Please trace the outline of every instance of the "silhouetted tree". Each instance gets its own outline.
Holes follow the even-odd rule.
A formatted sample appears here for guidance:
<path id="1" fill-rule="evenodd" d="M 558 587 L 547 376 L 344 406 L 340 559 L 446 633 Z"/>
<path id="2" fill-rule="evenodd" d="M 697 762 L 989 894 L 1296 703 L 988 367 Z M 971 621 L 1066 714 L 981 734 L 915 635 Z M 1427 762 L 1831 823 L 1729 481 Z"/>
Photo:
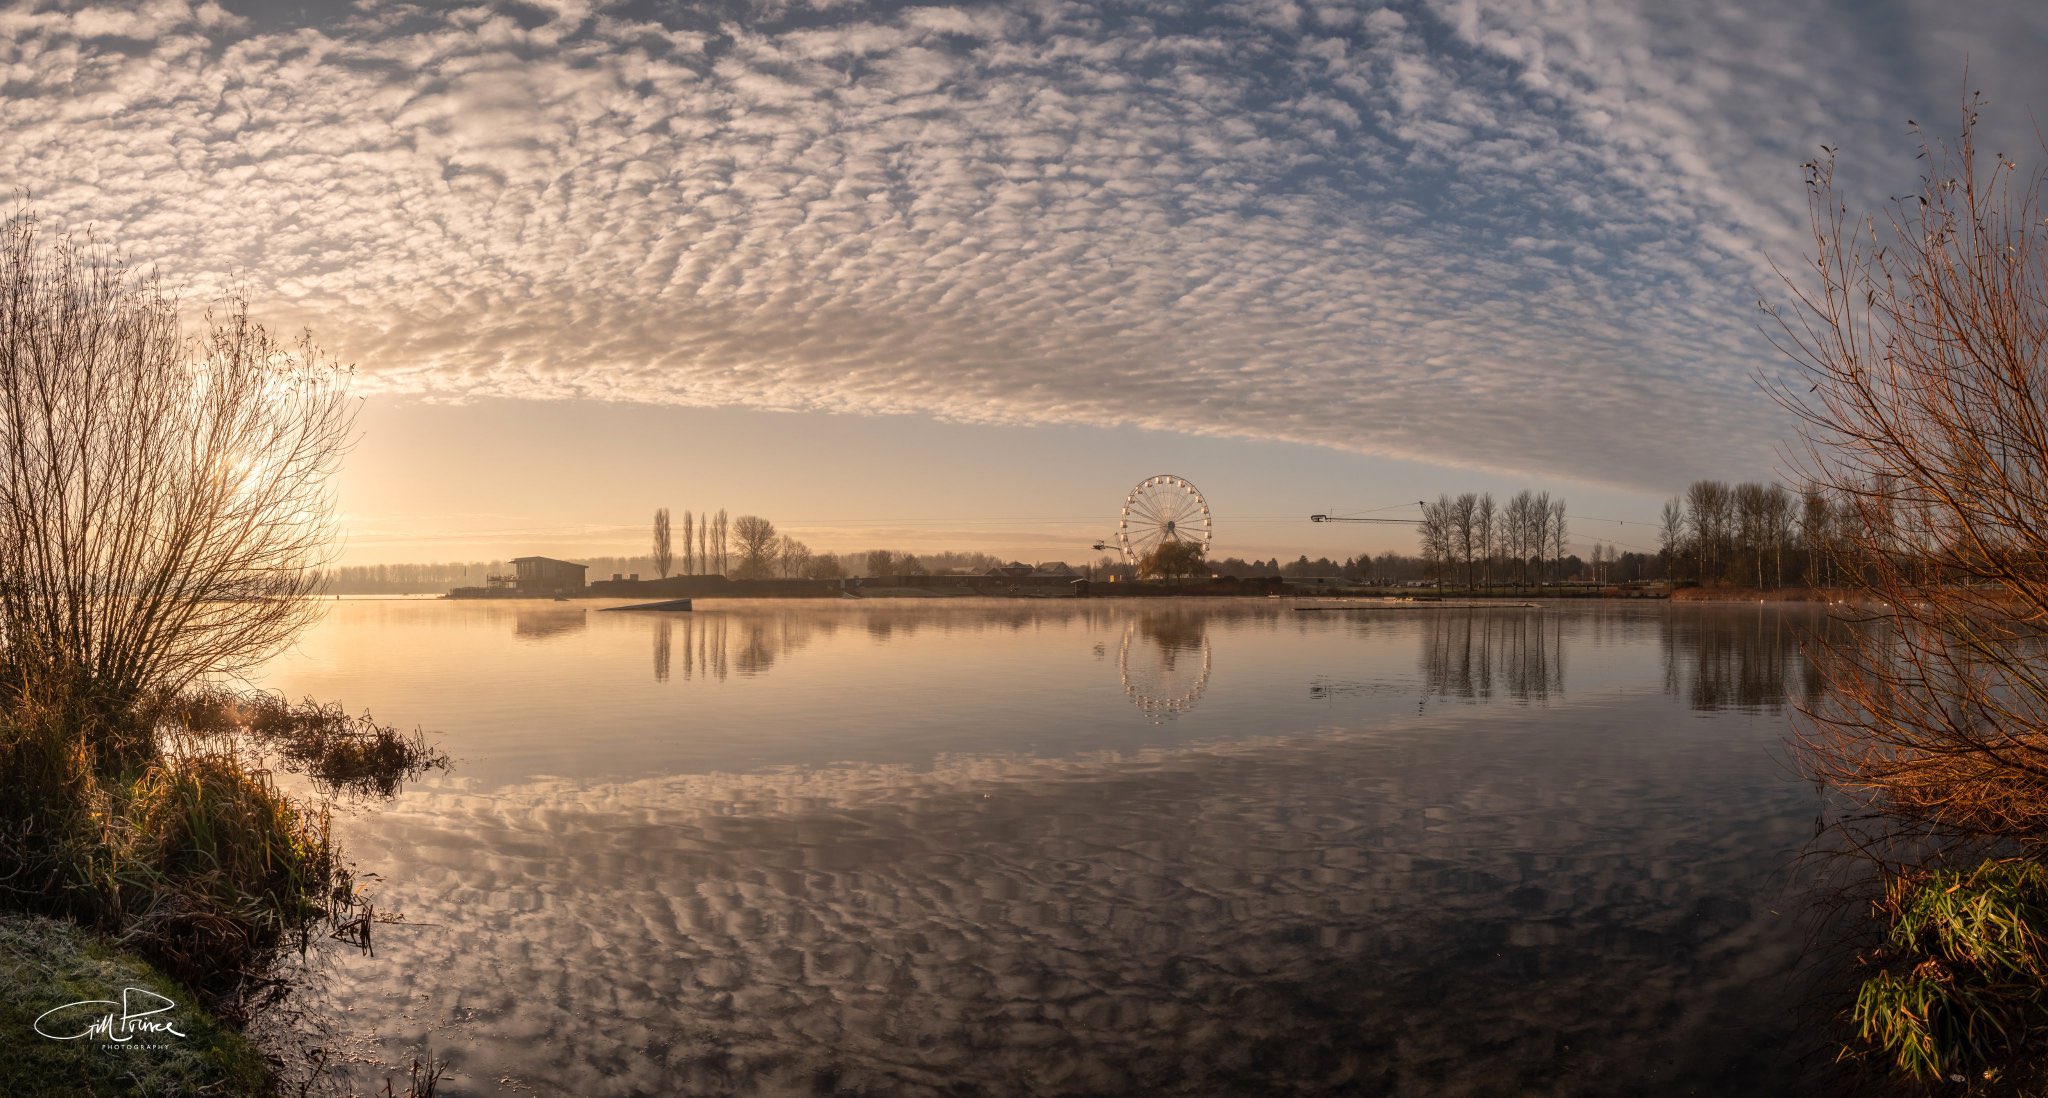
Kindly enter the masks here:
<path id="1" fill-rule="evenodd" d="M 657 508 L 654 520 L 652 562 L 659 578 L 666 579 L 675 561 L 671 541 L 670 518 L 668 508 Z"/>
<path id="2" fill-rule="evenodd" d="M 1681 564 L 1691 555 L 1688 541 L 1689 519 L 1685 512 L 1683 499 L 1674 497 L 1663 505 L 1660 520 L 1659 550 L 1669 575 L 1676 577 Z"/>
<path id="3" fill-rule="evenodd" d="M 1727 483 L 1702 479 L 1693 483 L 1687 490 L 1686 509 L 1691 525 L 1689 533 L 1696 560 L 1697 574 L 1703 582 L 1719 577 L 1726 562 L 1729 541 L 1732 504 L 1732 493 Z"/>
<path id="4" fill-rule="evenodd" d="M 1565 499 L 1560 498 L 1550 501 L 1546 511 L 1546 520 L 1545 531 L 1550 548 L 1550 554 L 1553 560 L 1561 563 L 1566 559 L 1569 530 L 1567 520 Z M 1562 574 L 1557 578 L 1570 578 L 1575 572 Z"/>
<path id="5" fill-rule="evenodd" d="M 1475 533 L 1483 566 L 1483 582 L 1490 587 L 1492 580 L 1492 563 L 1498 551 L 1498 519 L 1495 503 L 1490 493 L 1480 495 L 1474 516 Z"/>
<path id="6" fill-rule="evenodd" d="M 782 576 L 795 578 L 803 576 L 812 555 L 806 543 L 784 535 L 778 542 L 777 551 Z"/>
<path id="7" fill-rule="evenodd" d="M 1474 578 L 1474 565 L 1478 551 L 1479 541 L 1477 526 L 1479 498 L 1476 493 L 1464 493 L 1452 501 L 1448 517 L 1451 527 L 1451 549 L 1464 568 L 1465 575 L 1464 582 L 1467 589 L 1472 586 Z"/>
<path id="8" fill-rule="evenodd" d="M 1545 575 L 1544 566 L 1549 540 L 1547 534 L 1551 508 L 1550 497 L 1548 491 L 1535 494 L 1526 517 L 1529 527 L 1525 535 L 1525 543 L 1532 557 L 1539 583 Z"/>
<path id="9" fill-rule="evenodd" d="M 1422 504 L 1422 519 L 1418 529 L 1422 554 L 1438 578 L 1443 577 L 1455 555 L 1455 521 L 1453 516 L 1454 504 L 1449 495 L 1440 495 L 1436 502 Z"/>
<path id="10" fill-rule="evenodd" d="M 1187 577 L 1207 575 L 1204 547 L 1198 543 L 1176 539 L 1167 539 L 1140 558 L 1139 570 L 1142 575 L 1159 577 L 1178 581 Z"/>
<path id="11" fill-rule="evenodd" d="M 756 515 L 742 515 L 733 521 L 731 531 L 740 554 L 740 561 L 734 575 L 738 578 L 759 579 L 773 575 L 778 533 L 771 521 Z M 721 511 L 721 533 L 723 533 L 723 512 Z"/>
<path id="12" fill-rule="evenodd" d="M 32 217 L 19 214 L 0 223 L 0 591 L 0 689 L 80 729 L 106 730 L 94 746 L 124 755 L 148 737 L 143 723 L 126 720 L 139 706 L 202 678 L 247 672 L 280 651 L 321 609 L 313 594 L 332 546 L 333 476 L 348 445 L 354 405 L 345 395 L 349 376 L 306 340 L 282 344 L 231 298 L 209 312 L 197 337 L 186 336 L 176 303 L 150 274 L 137 274 L 94 241 L 45 241 Z"/>

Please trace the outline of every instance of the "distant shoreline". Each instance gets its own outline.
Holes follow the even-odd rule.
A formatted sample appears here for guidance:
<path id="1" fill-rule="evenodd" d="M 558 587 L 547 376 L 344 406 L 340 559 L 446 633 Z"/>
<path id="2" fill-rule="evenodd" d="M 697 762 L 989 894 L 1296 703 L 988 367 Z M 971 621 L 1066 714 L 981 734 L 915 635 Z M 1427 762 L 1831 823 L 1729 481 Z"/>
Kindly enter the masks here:
<path id="1" fill-rule="evenodd" d="M 968 584 L 955 577 L 931 577 L 939 583 L 893 583 L 845 588 L 837 581 L 767 580 L 745 582 L 692 576 L 688 592 L 682 594 L 676 581 L 600 581 L 580 590 L 563 591 L 559 597 L 572 601 L 690 597 L 724 600 L 998 598 L 1056 600 L 1115 598 L 1273 597 L 1295 599 L 1334 598 L 1373 598 L 1395 600 L 1643 600 L 1706 603 L 1838 604 L 1858 601 L 1856 592 L 1837 588 L 1788 587 L 1773 589 L 1726 585 L 1681 587 L 1576 584 L 1481 587 L 1350 586 L 1266 577 L 1214 580 L 1182 584 L 1094 581 L 1077 591 L 1072 584 Z M 328 591 L 321 598 L 482 601 L 553 601 L 557 594 L 464 588 L 457 591 L 375 592 Z"/>

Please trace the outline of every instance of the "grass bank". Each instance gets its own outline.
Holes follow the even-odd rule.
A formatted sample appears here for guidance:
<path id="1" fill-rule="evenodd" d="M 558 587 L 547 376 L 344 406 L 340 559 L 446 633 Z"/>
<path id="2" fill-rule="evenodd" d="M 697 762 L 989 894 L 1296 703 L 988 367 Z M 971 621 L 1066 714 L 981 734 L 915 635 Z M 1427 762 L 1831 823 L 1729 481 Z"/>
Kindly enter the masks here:
<path id="1" fill-rule="evenodd" d="M 194 741 L 119 767 L 92 751 L 92 739 L 57 721 L 19 712 L 0 722 L 0 773 L 8 774 L 11 787 L 0 808 L 0 909 L 59 917 L 116 937 L 229 1015 L 240 1014 L 240 1000 L 257 985 L 282 949 L 305 943 L 317 924 L 344 914 L 355 902 L 354 882 L 329 840 L 327 809 L 279 793 L 267 772 L 231 750 Z"/>
<path id="2" fill-rule="evenodd" d="M 1669 596 L 1673 602 L 1813 603 L 1829 604 L 1853 600 L 1860 597 L 1854 593 L 1838 589 L 1801 587 L 1763 588 L 1724 585 L 1677 587 Z"/>
<path id="3" fill-rule="evenodd" d="M 264 1058 L 235 1028 L 203 1009 L 198 995 L 108 939 L 69 922 L 34 916 L 0 916 L 0 1031 L 6 1034 L 5 1052 L 0 1054 L 0 1092 L 15 1098 L 84 1095 L 255 1095 L 270 1089 L 269 1068 Z M 104 1036 L 87 1031 L 109 1015 L 115 1019 Z M 123 1013 L 153 1011 L 124 1026 Z"/>
<path id="4" fill-rule="evenodd" d="M 102 1093 L 63 1085 L 45 1092 L 15 1084 L 16 1079 L 67 1079 L 51 1066 L 79 1055 L 133 1083 L 104 1093 L 264 1093 L 262 1082 L 251 1083 L 239 1045 L 215 1038 L 285 991 L 278 964 L 322 934 L 367 947 L 373 913 L 329 832 L 333 796 L 390 797 L 403 779 L 447 762 L 417 732 L 407 735 L 332 705 L 292 704 L 276 696 L 206 690 L 151 708 L 146 722 L 109 733 L 48 711 L 17 705 L 0 717 L 0 915 L 8 929 L 0 943 L 21 973 L 0 973 L 9 996 L 7 1044 L 0 1048 L 0 1094 Z M 133 1043 L 108 1040 L 57 1041 L 34 1035 L 33 1018 L 68 1001 L 120 1000 L 131 985 L 191 1009 L 205 1039 L 165 1048 L 161 1069 L 125 1052 Z M 281 792 L 272 781 L 272 765 L 308 775 L 317 793 L 300 797 Z M 202 1079 L 196 1049 L 228 1049 L 212 1060 L 224 1075 Z M 65 963 L 35 967 L 39 941 Z M 111 739 L 132 747 L 117 753 L 97 749 Z"/>

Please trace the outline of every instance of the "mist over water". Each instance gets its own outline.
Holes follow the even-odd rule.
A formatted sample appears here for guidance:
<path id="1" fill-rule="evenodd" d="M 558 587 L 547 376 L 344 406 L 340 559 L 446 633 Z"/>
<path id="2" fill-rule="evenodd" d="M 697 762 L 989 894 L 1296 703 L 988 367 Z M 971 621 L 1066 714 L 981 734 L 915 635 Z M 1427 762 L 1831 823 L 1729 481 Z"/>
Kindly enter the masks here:
<path id="1" fill-rule="evenodd" d="M 1829 1036 L 1815 1023 L 1797 854 L 1812 837 L 1817 797 L 1788 764 L 1789 703 L 1818 688 L 1796 645 L 1820 617 L 1804 609 L 1604 604 L 1300 613 L 1290 600 L 1178 602 L 710 603 L 692 615 L 605 614 L 577 603 L 344 602 L 262 681 L 430 729 L 456 763 L 380 808 L 336 822 L 342 840 L 406 924 L 379 928 L 376 956 L 322 963 L 313 993 L 355 1052 L 394 1063 L 427 1044 L 453 1064 L 452 1093 L 1231 1093 L 1760 1093 L 1828 1089 Z"/>

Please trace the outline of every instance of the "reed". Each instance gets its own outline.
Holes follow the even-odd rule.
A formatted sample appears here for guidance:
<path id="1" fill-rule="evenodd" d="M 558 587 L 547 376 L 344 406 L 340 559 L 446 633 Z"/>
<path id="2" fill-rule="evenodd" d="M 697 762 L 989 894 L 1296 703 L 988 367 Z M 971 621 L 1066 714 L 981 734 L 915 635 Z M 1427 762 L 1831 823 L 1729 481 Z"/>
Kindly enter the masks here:
<path id="1" fill-rule="evenodd" d="M 2039 1061 L 2048 1031 L 2048 868 L 2030 860 L 1993 859 L 1966 870 L 1933 870 L 1893 878 L 1879 907 L 1891 924 L 1882 945 L 1863 959 L 1879 969 L 1862 983 L 1852 1014 L 1860 1036 L 1886 1056 L 1904 1074 L 1923 1080 L 2005 1073 L 2014 1066 Z"/>
<path id="2" fill-rule="evenodd" d="M 281 948 L 304 948 L 316 926 L 344 921 L 359 903 L 351 874 L 332 843 L 327 809 L 300 803 L 276 790 L 267 775 L 253 770 L 232 754 L 214 753 L 167 759 L 147 770 L 131 788 L 117 829 L 114 882 L 120 937 L 196 988 L 226 996 L 258 984 Z"/>
<path id="3" fill-rule="evenodd" d="M 0 798 L 0 908 L 69 918 L 112 936 L 200 994 L 227 1017 L 240 1017 L 278 986 L 271 974 L 277 961 L 321 933 L 367 948 L 371 909 L 332 840 L 328 795 L 391 796 L 402 780 L 447 762 L 417 730 L 408 734 L 335 706 L 206 688 L 154 707 L 159 723 L 123 739 L 153 745 L 147 758 L 125 766 L 92 748 L 93 737 L 64 714 L 19 707 L 0 715 L 0 772 L 10 777 Z M 280 791 L 263 764 L 272 754 L 311 778 L 319 795 L 302 799 Z"/>
<path id="4" fill-rule="evenodd" d="M 329 792 L 390 797 L 401 783 L 431 769 L 446 769 L 448 758 L 429 746 L 421 729 L 406 734 L 365 714 L 352 716 L 338 703 L 321 703 L 309 698 L 295 704 L 276 694 L 258 693 L 244 703 L 247 731 L 261 744 L 280 751 L 287 769 L 305 773 Z"/>

